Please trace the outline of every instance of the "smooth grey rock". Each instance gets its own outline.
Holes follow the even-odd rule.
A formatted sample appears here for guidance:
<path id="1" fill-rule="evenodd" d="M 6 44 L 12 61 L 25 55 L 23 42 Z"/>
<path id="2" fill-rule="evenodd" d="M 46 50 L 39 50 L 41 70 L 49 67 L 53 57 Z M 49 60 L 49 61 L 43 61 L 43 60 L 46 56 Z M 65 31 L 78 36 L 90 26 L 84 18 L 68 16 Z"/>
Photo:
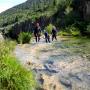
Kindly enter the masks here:
<path id="1" fill-rule="evenodd" d="M 58 73 L 60 71 L 58 69 L 49 64 L 45 64 L 44 66 L 46 69 L 48 71 L 52 73 Z"/>
<path id="2" fill-rule="evenodd" d="M 72 87 L 71 81 L 69 79 L 65 78 L 60 78 L 60 81 L 65 87 L 70 88 Z"/>

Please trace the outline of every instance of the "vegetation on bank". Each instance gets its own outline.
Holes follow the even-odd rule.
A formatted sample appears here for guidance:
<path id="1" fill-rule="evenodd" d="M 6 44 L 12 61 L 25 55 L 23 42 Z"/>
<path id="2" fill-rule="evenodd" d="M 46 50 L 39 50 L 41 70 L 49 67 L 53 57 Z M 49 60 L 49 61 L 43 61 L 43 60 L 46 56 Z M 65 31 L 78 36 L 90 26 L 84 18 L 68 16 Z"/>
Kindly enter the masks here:
<path id="1" fill-rule="evenodd" d="M 72 26 L 69 26 L 64 29 L 60 29 L 62 30 L 58 33 L 58 35 L 65 36 L 76 36 L 74 37 L 79 36 L 81 36 L 80 30 L 76 27 Z"/>
<path id="2" fill-rule="evenodd" d="M 22 44 L 29 43 L 30 43 L 32 35 L 31 33 L 27 32 L 21 32 L 18 37 L 18 43 Z"/>
<path id="3" fill-rule="evenodd" d="M 27 71 L 24 67 L 19 64 L 18 60 L 14 57 L 12 52 L 15 46 L 15 42 L 10 41 L 6 40 L 8 41 L 0 42 L 0 90 L 33 90 L 31 89 L 35 88 L 36 84 L 32 71 Z"/>
<path id="4" fill-rule="evenodd" d="M 10 9 L 0 14 L 0 27 L 2 28 L 0 28 L 4 34 L 4 35 L 9 36 L 16 39 L 18 35 L 16 35 L 21 33 L 19 32 L 29 31 L 30 33 L 33 29 L 33 23 L 31 22 L 35 22 L 34 23 L 38 21 L 40 24 L 42 28 L 42 29 L 46 27 L 51 23 L 55 25 L 55 26 L 59 28 L 57 29 L 61 31 L 61 35 L 66 34 L 67 34 L 68 30 L 69 27 L 70 29 L 71 30 L 73 24 L 74 26 L 73 30 L 74 29 L 78 29 L 73 32 L 73 31 L 70 31 L 71 34 L 75 36 L 77 36 L 79 33 L 80 31 L 80 35 L 84 35 L 88 36 L 90 35 L 89 24 L 90 22 L 84 20 L 84 18 L 80 15 L 83 15 L 84 14 L 80 12 L 80 7 L 82 7 L 82 3 L 81 5 L 82 0 L 77 0 L 79 1 L 75 0 L 41 0 L 43 1 L 37 0 L 33 0 L 31 3 L 31 0 L 27 0 L 26 2 Z"/>
<path id="5" fill-rule="evenodd" d="M 67 48 L 69 48 L 69 50 L 77 54 L 80 54 L 82 56 L 86 56 L 87 59 L 90 60 L 90 38 L 84 37 L 70 37 L 66 36 L 66 40 L 63 40 L 63 45 Z M 64 37 L 65 39 L 65 36 Z"/>
<path id="6" fill-rule="evenodd" d="M 45 30 L 50 34 L 51 34 L 53 28 L 53 24 L 49 24 L 46 28 L 45 26 Z"/>

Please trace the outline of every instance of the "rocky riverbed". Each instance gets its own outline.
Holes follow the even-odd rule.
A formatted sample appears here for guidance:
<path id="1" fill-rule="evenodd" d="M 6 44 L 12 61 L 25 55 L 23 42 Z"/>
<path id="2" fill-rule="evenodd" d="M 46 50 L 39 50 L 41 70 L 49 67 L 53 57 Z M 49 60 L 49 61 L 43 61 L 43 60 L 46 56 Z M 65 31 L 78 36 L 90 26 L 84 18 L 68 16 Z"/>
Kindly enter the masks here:
<path id="1" fill-rule="evenodd" d="M 50 43 L 45 43 L 43 39 L 38 43 L 36 43 L 32 40 L 31 44 L 19 45 L 17 45 L 15 50 L 14 52 L 16 56 L 22 65 L 23 65 L 29 70 L 31 70 L 32 69 L 35 74 L 36 78 L 37 81 L 41 88 L 37 90 L 90 90 L 90 58 L 88 58 L 90 55 L 90 53 L 83 53 L 79 51 L 83 48 L 83 45 L 81 46 L 75 44 L 73 45 L 66 45 L 65 43 L 69 42 L 69 39 L 65 38 L 62 38 L 58 37 L 58 40 Z M 73 43 L 73 40 L 72 41 Z"/>

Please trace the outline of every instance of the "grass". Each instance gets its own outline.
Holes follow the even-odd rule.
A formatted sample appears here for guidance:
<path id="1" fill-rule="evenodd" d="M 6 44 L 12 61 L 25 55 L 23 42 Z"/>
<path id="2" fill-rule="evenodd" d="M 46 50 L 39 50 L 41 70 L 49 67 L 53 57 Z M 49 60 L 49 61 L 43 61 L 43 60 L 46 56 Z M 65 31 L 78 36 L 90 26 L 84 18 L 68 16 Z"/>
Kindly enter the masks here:
<path id="1" fill-rule="evenodd" d="M 31 90 L 36 87 L 36 84 L 33 73 L 31 72 L 33 71 L 28 71 L 23 67 L 19 64 L 18 60 L 11 54 L 13 49 L 14 49 L 15 45 L 15 43 L 11 41 L 6 41 L 4 42 L 0 42 L 0 90 Z"/>
<path id="2" fill-rule="evenodd" d="M 69 38 L 69 40 L 63 41 L 63 43 L 66 47 L 71 48 L 69 47 L 73 47 L 73 51 L 76 53 L 79 53 L 89 55 L 90 53 L 90 39 L 85 37 L 72 37 L 74 38 Z"/>
<path id="3" fill-rule="evenodd" d="M 59 33 L 58 34 L 58 35 L 63 36 L 76 36 L 74 37 L 79 36 L 81 36 L 80 31 L 77 27 L 75 27 L 72 25 L 65 28 L 66 29 L 61 29 Z"/>
<path id="4" fill-rule="evenodd" d="M 30 43 L 31 39 L 32 36 L 30 32 L 22 32 L 19 34 L 18 41 L 20 44 Z"/>

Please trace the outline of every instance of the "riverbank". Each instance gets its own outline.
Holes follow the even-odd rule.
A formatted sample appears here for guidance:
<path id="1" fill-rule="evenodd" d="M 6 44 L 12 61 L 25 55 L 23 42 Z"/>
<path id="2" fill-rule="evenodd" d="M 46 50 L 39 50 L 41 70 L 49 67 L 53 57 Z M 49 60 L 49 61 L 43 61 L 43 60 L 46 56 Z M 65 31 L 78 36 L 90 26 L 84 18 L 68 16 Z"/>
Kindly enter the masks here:
<path id="1" fill-rule="evenodd" d="M 50 43 L 46 44 L 43 39 L 38 43 L 36 43 L 32 40 L 31 44 L 18 45 L 15 50 L 14 52 L 17 58 L 18 58 L 22 65 L 24 65 L 27 69 L 31 70 L 32 69 L 36 76 L 36 79 L 39 84 L 43 89 L 41 90 L 89 90 L 90 86 L 90 51 L 90 44 L 89 39 L 83 38 L 82 39 L 80 38 L 62 37 L 58 37 L 58 40 Z"/>

